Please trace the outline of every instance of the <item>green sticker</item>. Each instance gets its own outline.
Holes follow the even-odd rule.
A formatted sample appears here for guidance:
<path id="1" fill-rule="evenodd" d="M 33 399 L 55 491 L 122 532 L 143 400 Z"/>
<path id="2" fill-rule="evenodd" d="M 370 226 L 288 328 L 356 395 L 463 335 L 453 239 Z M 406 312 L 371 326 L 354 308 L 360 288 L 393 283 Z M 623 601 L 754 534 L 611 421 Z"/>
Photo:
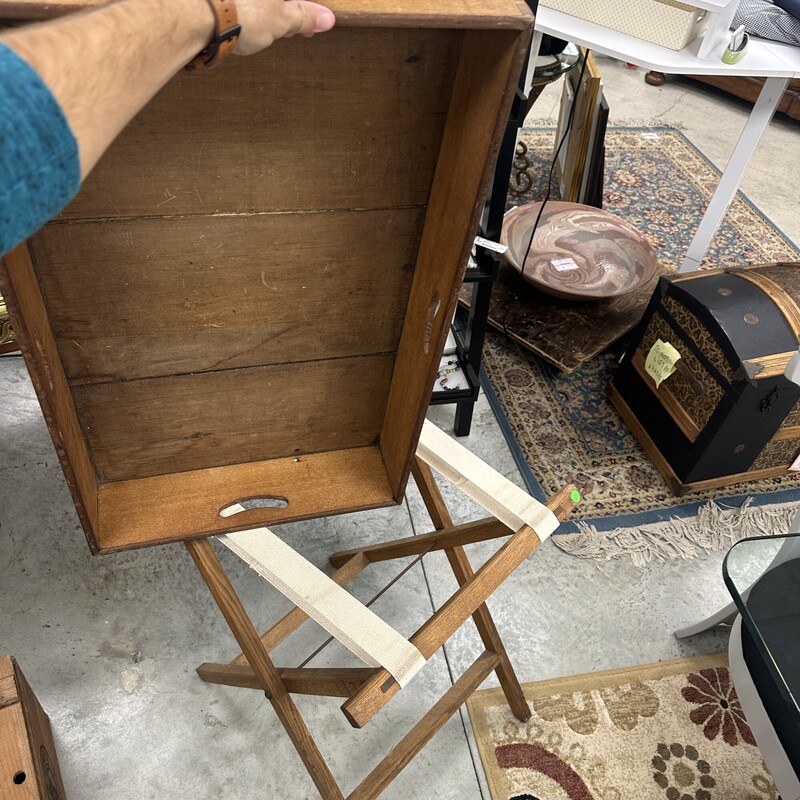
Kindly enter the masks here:
<path id="1" fill-rule="evenodd" d="M 577 490 L 573 490 L 570 496 L 571 500 L 575 503 L 577 503 L 581 501 L 581 495 L 579 491 Z"/>

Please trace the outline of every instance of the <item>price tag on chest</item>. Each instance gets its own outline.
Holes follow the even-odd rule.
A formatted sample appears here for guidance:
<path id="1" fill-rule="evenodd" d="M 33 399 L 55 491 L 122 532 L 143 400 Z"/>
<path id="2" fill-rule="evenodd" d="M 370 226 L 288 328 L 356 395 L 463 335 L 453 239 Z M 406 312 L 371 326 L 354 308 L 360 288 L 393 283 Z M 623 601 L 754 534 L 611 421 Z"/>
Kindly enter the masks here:
<path id="1" fill-rule="evenodd" d="M 645 366 L 646 371 L 653 380 L 658 389 L 662 382 L 676 371 L 676 363 L 680 360 L 681 355 L 673 345 L 658 338 L 646 357 Z"/>

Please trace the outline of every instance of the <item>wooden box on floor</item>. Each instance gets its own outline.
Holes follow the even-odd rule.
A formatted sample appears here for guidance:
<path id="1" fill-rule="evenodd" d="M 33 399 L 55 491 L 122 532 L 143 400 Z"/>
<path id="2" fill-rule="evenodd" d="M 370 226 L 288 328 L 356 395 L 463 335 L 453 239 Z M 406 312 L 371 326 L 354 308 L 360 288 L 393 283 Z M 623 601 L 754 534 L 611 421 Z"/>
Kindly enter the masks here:
<path id="1" fill-rule="evenodd" d="M 709 270 L 661 280 L 629 349 L 609 386 L 610 398 L 676 494 L 784 474 L 800 454 L 800 387 L 783 375 L 800 342 L 800 263 L 782 263 L 732 269 Z M 681 355 L 680 368 L 657 387 L 645 367 L 647 356 L 658 340 L 672 344 Z"/>
<path id="2" fill-rule="evenodd" d="M 338 27 L 324 36 L 283 40 L 256 56 L 231 59 L 209 75 L 178 74 L 121 134 L 63 214 L 4 259 L 0 284 L 92 551 L 107 552 L 268 524 L 395 504 L 403 494 L 452 312 L 530 36 L 532 17 L 522 0 L 373 2 L 337 0 Z M 0 2 L 0 18 L 48 13 L 94 3 Z M 219 513 L 231 504 L 256 497 L 271 503 L 224 519 Z"/>
<path id="3" fill-rule="evenodd" d="M 66 796 L 57 759 L 49 720 L 17 664 L 11 657 L 1 657 L 0 662 L 0 797 L 18 800 L 65 800 Z"/>

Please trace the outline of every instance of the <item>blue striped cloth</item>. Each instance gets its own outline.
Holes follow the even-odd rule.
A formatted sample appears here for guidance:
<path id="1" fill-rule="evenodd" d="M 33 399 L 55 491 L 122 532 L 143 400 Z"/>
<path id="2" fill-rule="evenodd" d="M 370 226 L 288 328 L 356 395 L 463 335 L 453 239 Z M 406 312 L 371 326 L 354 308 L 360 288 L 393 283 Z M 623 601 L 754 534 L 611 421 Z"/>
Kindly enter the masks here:
<path id="1" fill-rule="evenodd" d="M 747 33 L 765 39 L 792 44 L 796 46 L 800 45 L 800 20 L 793 13 L 789 13 L 789 9 L 797 9 L 797 4 L 783 3 L 774 3 L 769 0 L 741 0 L 733 20 L 732 29 L 744 24 Z"/>
<path id="2" fill-rule="evenodd" d="M 76 193 L 80 184 L 80 170 L 78 145 L 60 106 L 38 74 L 10 49 L 0 43 L 0 256 L 31 234 L 62 209 Z"/>

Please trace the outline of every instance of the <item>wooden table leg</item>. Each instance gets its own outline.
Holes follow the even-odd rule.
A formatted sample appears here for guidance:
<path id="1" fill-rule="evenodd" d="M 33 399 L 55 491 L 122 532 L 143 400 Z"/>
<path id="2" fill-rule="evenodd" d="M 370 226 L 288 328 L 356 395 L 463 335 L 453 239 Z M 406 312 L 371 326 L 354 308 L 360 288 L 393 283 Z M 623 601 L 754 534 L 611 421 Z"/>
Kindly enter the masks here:
<path id="1" fill-rule="evenodd" d="M 472 617 L 485 647 L 499 656 L 499 662 L 496 669 L 496 674 L 513 714 L 521 721 L 526 721 L 531 717 L 531 713 L 515 671 L 487 606 L 483 603 Z M 430 467 L 416 457 L 412 463 L 412 473 L 422 496 L 434 526 L 438 530 L 453 527 L 453 522 Z M 463 586 L 474 574 L 464 547 L 456 547 L 445 551 L 459 586 Z"/>
<path id="2" fill-rule="evenodd" d="M 188 550 L 262 687 L 324 800 L 343 800 L 343 796 L 294 703 L 289 695 L 256 630 L 207 539 L 184 542 Z"/>

